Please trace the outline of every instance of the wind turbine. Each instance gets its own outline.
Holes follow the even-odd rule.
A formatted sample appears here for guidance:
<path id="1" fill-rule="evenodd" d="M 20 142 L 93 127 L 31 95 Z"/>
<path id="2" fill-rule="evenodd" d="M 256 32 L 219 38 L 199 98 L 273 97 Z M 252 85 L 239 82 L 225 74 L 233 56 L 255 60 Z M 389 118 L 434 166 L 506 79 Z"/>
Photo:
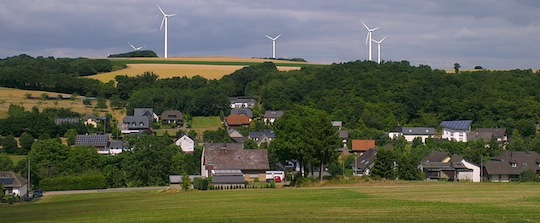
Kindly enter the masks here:
<path id="1" fill-rule="evenodd" d="M 380 65 L 381 59 L 381 44 L 384 40 L 386 37 L 386 36 L 381 39 L 382 40 L 377 41 L 372 39 L 372 41 L 378 44 L 378 62 Z"/>
<path id="2" fill-rule="evenodd" d="M 157 5 L 158 9 L 160 10 L 163 15 L 163 18 L 161 23 L 160 30 L 162 30 L 164 26 L 164 58 L 167 58 L 168 42 L 167 44 L 168 30 L 168 18 L 172 16 L 174 16 L 177 14 L 167 14 L 161 9 L 159 5 Z"/>
<path id="3" fill-rule="evenodd" d="M 378 29 L 379 29 L 379 27 L 373 28 L 369 28 L 363 21 L 362 23 L 364 26 L 368 31 L 368 33 L 366 37 L 366 44 L 370 43 L 369 44 L 369 59 L 371 62 L 372 58 L 372 32 Z"/>
<path id="4" fill-rule="evenodd" d="M 267 35 L 264 35 L 271 40 L 272 40 L 273 47 L 272 50 L 272 58 L 275 59 L 276 57 L 275 50 L 276 52 L 276 40 L 283 34 L 279 34 L 279 35 L 273 38 Z"/>
<path id="5" fill-rule="evenodd" d="M 128 42 L 127 43 L 136 51 L 142 50 L 141 49 L 145 46 L 136 47 L 131 44 Z"/>

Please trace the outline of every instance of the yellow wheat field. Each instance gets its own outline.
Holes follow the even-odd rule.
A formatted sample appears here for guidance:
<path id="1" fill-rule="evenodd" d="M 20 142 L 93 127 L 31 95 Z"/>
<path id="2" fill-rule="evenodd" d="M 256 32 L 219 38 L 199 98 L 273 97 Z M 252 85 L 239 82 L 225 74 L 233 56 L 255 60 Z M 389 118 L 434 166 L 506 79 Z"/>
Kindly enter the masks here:
<path id="1" fill-rule="evenodd" d="M 225 65 L 206 65 L 184 64 L 127 64 L 128 68 L 112 72 L 89 76 L 87 77 L 99 80 L 103 82 L 107 82 L 114 79 L 114 77 L 120 75 L 135 76 L 150 71 L 156 74 L 161 78 L 182 77 L 184 76 L 191 77 L 198 75 L 208 79 L 219 79 L 226 75 L 230 74 L 244 67 L 245 66 Z M 295 70 L 299 70 L 301 67 L 291 67 L 277 66 L 278 70 L 284 71 Z"/>
<path id="2" fill-rule="evenodd" d="M 184 57 L 162 58 L 118 58 L 120 60 L 135 60 L 139 61 L 143 60 L 154 61 L 189 61 L 194 62 L 192 61 L 203 62 L 239 62 L 256 63 L 260 63 L 264 62 L 269 61 L 276 63 L 283 63 L 306 64 L 310 64 L 306 62 L 289 61 L 283 60 L 262 59 L 250 58 L 229 57 L 223 56 L 224 57 L 217 56 L 212 57 Z M 108 58 L 111 60 L 115 60 L 116 58 Z"/>

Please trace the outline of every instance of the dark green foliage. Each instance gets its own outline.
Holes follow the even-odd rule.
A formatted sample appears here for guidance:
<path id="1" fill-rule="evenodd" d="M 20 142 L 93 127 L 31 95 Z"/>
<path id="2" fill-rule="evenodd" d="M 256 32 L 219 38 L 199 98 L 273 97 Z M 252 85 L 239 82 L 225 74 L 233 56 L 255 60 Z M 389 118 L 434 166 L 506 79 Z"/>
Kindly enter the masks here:
<path id="1" fill-rule="evenodd" d="M 205 178 L 206 179 L 198 178 L 194 178 L 193 185 L 194 188 L 200 190 L 207 190 L 209 185 L 209 180 Z"/>
<path id="2" fill-rule="evenodd" d="M 67 138 L 67 142 L 69 146 L 70 146 L 74 145 L 76 140 L 77 132 L 75 129 L 69 129 L 69 131 L 68 129 L 64 135 L 65 138 Z"/>
<path id="3" fill-rule="evenodd" d="M 2 147 L 4 152 L 11 154 L 19 154 L 17 141 L 16 140 L 13 135 L 9 135 L 0 139 L 0 144 Z"/>
<path id="4" fill-rule="evenodd" d="M 188 174 L 186 172 L 182 177 L 182 189 L 185 191 L 189 190 L 191 185 L 191 182 Z"/>
<path id="5" fill-rule="evenodd" d="M 218 128 L 220 129 L 214 131 L 208 130 L 204 131 L 203 134 L 203 138 L 204 142 L 213 143 L 229 143 L 234 141 L 229 137 L 227 130 L 222 128 Z"/>
<path id="6" fill-rule="evenodd" d="M 29 152 L 31 148 L 31 147 L 35 141 L 35 139 L 33 136 L 26 132 L 24 132 L 20 135 L 19 140 L 19 144 L 21 145 L 21 149 L 25 150 L 23 151 Z"/>
<path id="7" fill-rule="evenodd" d="M 47 178 L 40 181 L 40 189 L 47 191 L 72 190 L 81 190 L 98 189 L 102 189 L 107 188 L 107 184 L 106 179 L 103 175 L 99 174 L 94 175 L 72 176 L 64 176 L 51 178 Z"/>
<path id="8" fill-rule="evenodd" d="M 5 154 L 4 153 L 0 153 L 0 171 L 12 171 L 14 169 L 14 165 L 12 160 Z"/>
<path id="9" fill-rule="evenodd" d="M 124 58 L 143 57 L 158 57 L 156 53 L 154 51 L 150 50 L 138 50 L 140 51 L 135 51 L 124 53 L 116 54 L 112 54 L 107 57 L 109 58 Z"/>
<path id="10" fill-rule="evenodd" d="M 536 182 L 540 181 L 539 176 L 535 171 L 531 169 L 527 169 L 527 170 L 522 171 L 519 177 L 519 181 L 522 182 Z"/>

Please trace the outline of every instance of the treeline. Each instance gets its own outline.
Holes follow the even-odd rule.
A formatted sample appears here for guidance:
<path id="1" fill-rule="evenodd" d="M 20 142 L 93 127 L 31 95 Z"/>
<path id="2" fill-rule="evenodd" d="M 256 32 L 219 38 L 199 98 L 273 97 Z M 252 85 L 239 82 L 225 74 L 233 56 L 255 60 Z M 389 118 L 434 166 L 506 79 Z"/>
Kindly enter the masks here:
<path id="1" fill-rule="evenodd" d="M 43 139 L 35 141 L 28 156 L 30 160 L 31 179 L 33 188 L 40 188 L 48 190 L 82 189 L 89 189 L 115 187 L 132 187 L 169 185 L 169 175 L 190 174 L 200 174 L 200 158 L 202 151 L 198 146 L 193 153 L 185 154 L 173 143 L 174 138 L 166 136 L 161 137 L 146 135 L 136 138 L 128 139 L 132 150 L 124 152 L 114 156 L 105 156 L 97 154 L 95 148 L 81 147 L 76 146 L 71 148 L 55 139 Z M 27 178 L 28 160 L 24 159 L 15 164 L 4 154 L 0 153 L 0 170 L 5 171 L 13 170 Z"/>
<path id="2" fill-rule="evenodd" d="M 107 57 L 109 58 L 123 58 L 142 57 L 158 57 L 156 53 L 154 51 L 150 50 L 141 50 L 139 51 L 135 51 L 124 53 L 116 54 L 112 54 Z"/>

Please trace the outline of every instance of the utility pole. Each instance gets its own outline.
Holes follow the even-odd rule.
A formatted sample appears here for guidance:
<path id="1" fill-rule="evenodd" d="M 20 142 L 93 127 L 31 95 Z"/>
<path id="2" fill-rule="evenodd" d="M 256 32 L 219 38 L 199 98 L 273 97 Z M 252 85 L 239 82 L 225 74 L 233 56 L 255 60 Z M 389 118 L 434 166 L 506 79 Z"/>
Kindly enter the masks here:
<path id="1" fill-rule="evenodd" d="M 27 186 L 27 197 L 29 197 L 29 195 L 31 188 L 31 178 L 30 165 L 31 165 L 30 161 L 30 157 L 28 157 L 28 175 L 27 177 L 28 181 Z"/>

